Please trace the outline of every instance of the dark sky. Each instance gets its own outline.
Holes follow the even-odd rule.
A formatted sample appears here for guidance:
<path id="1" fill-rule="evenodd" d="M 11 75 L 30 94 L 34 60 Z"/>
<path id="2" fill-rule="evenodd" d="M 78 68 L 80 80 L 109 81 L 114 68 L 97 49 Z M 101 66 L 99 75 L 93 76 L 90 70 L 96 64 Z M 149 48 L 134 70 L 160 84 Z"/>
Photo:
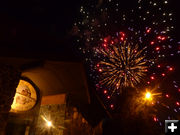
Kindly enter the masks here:
<path id="1" fill-rule="evenodd" d="M 18 0 L 13 2 L 7 1 L 3 3 L 0 3 L 0 19 L 1 17 L 0 26 L 0 56 L 18 56 L 27 57 L 34 58 L 32 57 L 49 58 L 58 58 L 66 60 L 77 60 L 76 52 L 74 52 L 74 48 L 73 44 L 70 39 L 69 33 L 72 27 L 73 23 L 78 15 L 80 6 L 82 5 L 85 0 L 24 0 L 20 1 Z M 177 36 L 177 39 L 180 39 L 180 19 L 179 17 L 180 9 L 178 6 L 178 0 L 172 0 L 170 3 L 176 14 L 176 18 L 177 20 L 176 24 L 177 28 L 176 32 Z M 124 8 L 134 6 L 131 0 L 121 0 Z"/>

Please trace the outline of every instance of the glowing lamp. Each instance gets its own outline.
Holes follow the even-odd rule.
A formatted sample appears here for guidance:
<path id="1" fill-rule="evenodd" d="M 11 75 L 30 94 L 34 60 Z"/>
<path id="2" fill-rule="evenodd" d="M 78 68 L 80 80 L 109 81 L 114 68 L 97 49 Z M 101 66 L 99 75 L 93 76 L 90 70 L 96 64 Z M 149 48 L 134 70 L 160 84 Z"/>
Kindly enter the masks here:
<path id="1" fill-rule="evenodd" d="M 151 96 L 151 93 L 149 92 L 146 93 L 146 97 L 148 100 Z"/>
<path id="2" fill-rule="evenodd" d="M 145 96 L 145 100 L 152 100 L 152 94 L 150 92 L 146 92 Z"/>
<path id="3" fill-rule="evenodd" d="M 52 122 L 51 121 L 47 121 L 47 126 L 50 127 L 52 126 Z"/>

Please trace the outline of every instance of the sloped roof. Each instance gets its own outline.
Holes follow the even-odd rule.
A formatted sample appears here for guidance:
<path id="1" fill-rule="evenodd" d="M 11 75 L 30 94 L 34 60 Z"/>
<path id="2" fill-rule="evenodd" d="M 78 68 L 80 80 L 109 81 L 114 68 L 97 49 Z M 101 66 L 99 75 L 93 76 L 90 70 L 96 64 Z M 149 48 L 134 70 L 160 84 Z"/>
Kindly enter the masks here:
<path id="1" fill-rule="evenodd" d="M 42 61 L 37 62 L 39 61 L 36 59 L 32 60 L 32 59 L 12 58 L 0 58 L 0 63 L 4 64 L 2 63 L 13 65 L 19 68 L 26 67 L 22 72 L 22 76 L 28 77 L 29 79 L 33 81 L 40 90 L 42 96 L 52 95 L 65 93 L 73 95 L 73 99 L 78 101 L 77 102 L 89 103 L 90 98 L 89 100 L 88 88 L 86 80 L 86 78 L 83 65 L 81 62 L 72 62 L 52 61 L 46 60 L 42 62 Z M 34 62 L 34 67 L 33 65 Z"/>

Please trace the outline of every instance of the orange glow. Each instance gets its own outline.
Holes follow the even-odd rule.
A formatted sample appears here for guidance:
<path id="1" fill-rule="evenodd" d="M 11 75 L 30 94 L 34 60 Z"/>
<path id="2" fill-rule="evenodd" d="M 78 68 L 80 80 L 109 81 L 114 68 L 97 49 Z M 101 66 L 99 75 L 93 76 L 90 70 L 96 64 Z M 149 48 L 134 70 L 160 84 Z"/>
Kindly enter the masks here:
<path id="1" fill-rule="evenodd" d="M 145 97 L 146 100 L 152 100 L 152 94 L 150 92 L 146 92 Z"/>
<path id="2" fill-rule="evenodd" d="M 157 119 L 155 116 L 153 119 L 156 123 Z"/>
<path id="3" fill-rule="evenodd" d="M 108 93 L 107 92 L 107 90 L 104 90 L 104 94 Z"/>
<path id="4" fill-rule="evenodd" d="M 169 71 L 172 71 L 174 69 L 171 67 L 170 66 Z"/>
<path id="5" fill-rule="evenodd" d="M 153 41 L 152 40 L 151 45 L 154 45 L 155 42 Z"/>
<path id="6" fill-rule="evenodd" d="M 159 51 L 160 49 L 160 47 L 156 47 L 156 51 Z"/>
<path id="7" fill-rule="evenodd" d="M 121 41 L 125 40 L 123 39 L 125 38 L 121 37 Z"/>
<path id="8" fill-rule="evenodd" d="M 153 80 L 156 78 L 153 76 L 150 77 L 152 81 Z"/>
<path id="9" fill-rule="evenodd" d="M 104 39 L 104 42 L 107 42 L 107 39 Z"/>
<path id="10" fill-rule="evenodd" d="M 16 89 L 16 94 L 15 94 L 13 102 L 11 106 L 11 110 L 9 111 L 14 112 L 20 112 L 27 111 L 31 109 L 35 106 L 37 100 L 37 96 L 36 91 L 32 85 L 28 82 L 24 80 L 20 80 L 20 81 L 17 88 Z"/>
<path id="11" fill-rule="evenodd" d="M 151 30 L 151 29 L 152 28 L 147 29 L 146 33 L 147 32 L 148 34 Z"/>

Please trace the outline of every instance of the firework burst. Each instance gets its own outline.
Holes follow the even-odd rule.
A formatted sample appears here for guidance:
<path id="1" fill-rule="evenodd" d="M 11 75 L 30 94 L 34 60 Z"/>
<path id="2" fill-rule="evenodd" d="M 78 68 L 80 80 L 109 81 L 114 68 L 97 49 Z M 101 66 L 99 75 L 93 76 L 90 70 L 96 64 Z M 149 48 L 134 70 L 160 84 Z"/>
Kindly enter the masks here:
<path id="1" fill-rule="evenodd" d="M 163 127 L 163 123 L 165 119 L 177 119 L 180 110 L 179 105 L 180 105 L 179 96 L 180 90 L 178 73 L 175 75 L 178 70 L 177 64 L 173 63 L 175 59 L 179 57 L 180 51 L 179 42 L 177 43 L 174 33 L 175 28 L 174 23 L 174 15 L 173 11 L 169 9 L 168 2 L 167 0 L 154 1 L 150 0 L 142 1 L 143 0 L 138 0 L 138 7 L 134 7 L 130 10 L 123 9 L 122 3 L 118 0 L 103 1 L 101 5 L 97 6 L 92 3 L 82 6 L 80 10 L 81 18 L 74 25 L 73 29 L 76 33 L 77 37 L 77 45 L 82 53 L 89 68 L 89 74 L 95 84 L 95 88 L 106 106 L 111 110 L 115 111 L 122 110 L 121 98 L 124 97 L 124 94 L 130 92 L 135 92 L 128 102 L 130 104 L 131 112 L 136 115 L 144 113 L 144 116 L 152 117 L 154 122 Z M 144 94 L 144 89 L 149 88 L 149 93 Z M 178 81 L 172 81 L 173 78 Z M 120 30 L 122 32 L 115 33 Z M 130 112 L 126 110 L 125 113 Z"/>
<path id="2" fill-rule="evenodd" d="M 123 41 L 116 43 L 112 40 L 110 44 L 106 43 L 103 43 L 103 48 L 98 49 L 98 53 L 102 55 L 104 61 L 100 61 L 97 66 L 100 73 L 100 83 L 113 90 L 114 93 L 117 90 L 121 90 L 121 87 L 133 87 L 139 83 L 140 83 L 143 78 L 146 74 L 146 71 L 148 67 L 147 65 L 147 61 L 144 54 L 144 50 L 147 48 L 139 49 L 139 48 L 138 44 L 132 45 L 134 44 L 127 41 Z"/>

